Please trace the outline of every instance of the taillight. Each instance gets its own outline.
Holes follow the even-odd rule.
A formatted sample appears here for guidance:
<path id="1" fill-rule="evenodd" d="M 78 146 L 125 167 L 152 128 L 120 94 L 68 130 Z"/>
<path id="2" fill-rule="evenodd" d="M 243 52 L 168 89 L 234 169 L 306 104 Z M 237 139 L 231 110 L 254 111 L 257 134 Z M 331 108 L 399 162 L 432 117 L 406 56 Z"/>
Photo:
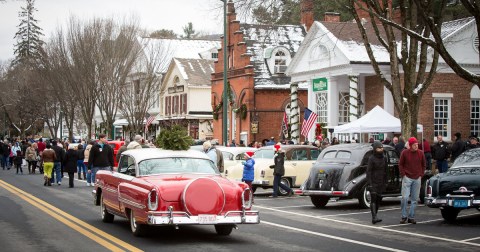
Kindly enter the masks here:
<path id="1" fill-rule="evenodd" d="M 426 193 L 427 197 L 431 197 L 432 195 L 432 188 L 429 184 L 427 187 L 427 192 Z"/>
<path id="2" fill-rule="evenodd" d="M 245 188 L 242 194 L 242 207 L 245 209 L 250 209 L 252 207 L 253 199 L 253 194 L 249 187 Z"/>
<path id="3" fill-rule="evenodd" d="M 265 170 L 261 170 L 260 176 L 263 178 L 265 177 Z"/>
<path id="4" fill-rule="evenodd" d="M 226 178 L 228 175 L 228 170 L 225 170 L 224 175 Z"/>
<path id="5" fill-rule="evenodd" d="M 156 210 L 158 205 L 158 195 L 156 190 L 154 188 L 148 195 L 148 206 L 149 210 Z"/>

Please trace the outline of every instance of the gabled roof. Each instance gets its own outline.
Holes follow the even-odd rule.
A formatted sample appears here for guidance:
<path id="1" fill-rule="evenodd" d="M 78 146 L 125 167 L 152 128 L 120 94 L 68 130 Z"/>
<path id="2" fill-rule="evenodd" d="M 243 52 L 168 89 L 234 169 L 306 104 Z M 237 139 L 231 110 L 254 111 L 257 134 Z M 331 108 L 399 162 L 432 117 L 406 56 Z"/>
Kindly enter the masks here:
<path id="1" fill-rule="evenodd" d="M 303 26 L 297 25 L 267 25 L 245 24 L 240 24 L 240 31 L 242 31 L 244 35 L 244 41 L 247 47 L 247 54 L 251 56 L 251 65 L 253 65 L 255 69 L 255 86 L 260 85 L 280 85 L 289 83 L 291 77 L 285 76 L 272 76 L 271 72 L 268 68 L 265 59 L 266 55 L 273 49 L 277 47 L 284 47 L 289 51 L 292 58 L 293 58 L 297 51 L 306 34 Z"/>
<path id="2" fill-rule="evenodd" d="M 174 61 L 182 75 L 185 81 L 190 85 L 200 86 L 203 85 L 207 86 L 211 86 L 211 81 L 210 79 L 211 75 L 214 71 L 214 60 L 202 59 L 193 59 L 173 58 Z"/>

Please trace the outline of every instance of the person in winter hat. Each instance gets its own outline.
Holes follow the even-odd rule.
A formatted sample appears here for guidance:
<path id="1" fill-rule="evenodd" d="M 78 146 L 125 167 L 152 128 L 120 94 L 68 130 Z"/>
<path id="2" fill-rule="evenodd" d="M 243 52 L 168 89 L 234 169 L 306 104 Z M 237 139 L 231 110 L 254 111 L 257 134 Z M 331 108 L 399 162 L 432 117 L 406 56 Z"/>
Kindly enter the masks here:
<path id="1" fill-rule="evenodd" d="M 453 162 L 460 154 L 464 152 L 465 148 L 465 143 L 461 138 L 461 133 L 457 132 L 456 134 L 455 132 L 455 141 L 452 146 L 451 153 L 451 162 Z"/>
<path id="2" fill-rule="evenodd" d="M 419 195 L 422 177 L 424 174 L 426 166 L 426 160 L 423 152 L 418 147 L 418 142 L 415 137 L 411 137 L 408 141 L 410 148 L 405 150 L 401 154 L 399 164 L 399 168 L 402 179 L 402 188 L 401 192 L 402 196 L 401 203 L 402 214 L 400 224 L 405 224 L 408 219 L 408 223 L 416 224 L 415 218 L 415 209 Z M 407 215 L 407 208 L 409 199 L 411 204 L 409 213 Z"/>
<path id="3" fill-rule="evenodd" d="M 244 153 L 245 159 L 246 160 L 242 162 L 243 166 L 243 170 L 242 181 L 246 183 L 250 188 L 251 189 L 253 193 L 252 184 L 253 179 L 254 181 L 254 168 L 255 162 L 253 158 L 254 152 L 250 151 Z"/>
<path id="4" fill-rule="evenodd" d="M 373 224 L 383 221 L 377 217 L 378 210 L 382 199 L 382 193 L 385 191 L 387 182 L 387 176 L 386 172 L 387 166 L 387 160 L 384 155 L 384 151 L 383 146 L 381 142 L 377 140 L 372 144 L 373 150 L 373 155 L 370 156 L 368 162 L 366 175 L 370 190 L 371 200 L 370 208 L 372 216 L 372 224 Z"/>
<path id="5" fill-rule="evenodd" d="M 289 196 L 290 196 L 294 195 L 294 191 L 290 188 L 282 183 L 280 183 L 282 176 L 284 176 L 285 172 L 284 163 L 285 157 L 285 153 L 281 147 L 280 143 L 278 143 L 274 145 L 275 156 L 274 157 L 274 164 L 269 167 L 274 169 L 273 175 L 274 175 L 273 191 L 273 195 L 270 197 L 278 197 L 279 187 L 288 192 L 289 192 Z"/>

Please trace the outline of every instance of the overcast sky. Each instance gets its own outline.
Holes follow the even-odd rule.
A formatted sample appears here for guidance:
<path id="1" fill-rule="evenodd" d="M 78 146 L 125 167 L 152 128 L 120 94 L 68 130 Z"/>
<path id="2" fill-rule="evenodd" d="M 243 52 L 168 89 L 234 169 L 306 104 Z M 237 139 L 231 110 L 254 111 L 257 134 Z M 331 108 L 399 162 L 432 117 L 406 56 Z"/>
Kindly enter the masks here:
<path id="1" fill-rule="evenodd" d="M 178 34 L 183 34 L 183 27 L 189 22 L 193 22 L 193 27 L 197 32 L 202 31 L 219 34 L 223 32 L 222 23 L 223 13 L 221 7 L 223 3 L 218 0 L 36 0 L 35 6 L 38 10 L 35 14 L 35 18 L 39 20 L 38 25 L 42 28 L 45 35 L 42 40 L 47 41 L 51 33 L 60 25 L 66 24 L 70 15 L 74 15 L 81 18 L 100 17 L 121 17 L 133 14 L 137 16 L 140 22 L 141 27 L 151 31 L 161 29 L 169 29 Z M 17 26 L 19 23 L 18 13 L 21 7 L 25 5 L 25 1 L 12 0 L 8 0 L 0 5 L 0 60 L 5 60 L 13 58 L 14 44 L 16 43 L 14 36 L 18 29 Z"/>

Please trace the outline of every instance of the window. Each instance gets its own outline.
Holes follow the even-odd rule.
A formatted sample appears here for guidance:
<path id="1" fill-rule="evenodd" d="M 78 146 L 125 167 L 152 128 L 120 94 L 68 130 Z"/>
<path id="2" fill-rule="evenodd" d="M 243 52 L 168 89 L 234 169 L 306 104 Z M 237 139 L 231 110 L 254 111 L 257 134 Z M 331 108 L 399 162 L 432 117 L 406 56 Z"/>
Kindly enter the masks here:
<path id="1" fill-rule="evenodd" d="M 450 117 L 450 98 L 435 98 L 434 101 L 434 132 L 435 136 L 441 135 L 448 140 L 450 139 L 450 122 L 451 124 Z"/>
<path id="2" fill-rule="evenodd" d="M 327 117 L 328 105 L 327 92 L 320 92 L 316 93 L 316 110 L 318 117 L 318 122 L 323 123 L 327 123 Z"/>
<path id="3" fill-rule="evenodd" d="M 476 136 L 478 137 L 480 133 L 480 89 L 476 86 L 474 86 L 471 91 L 471 96 L 470 94 L 471 100 L 471 107 L 470 111 L 471 111 L 470 115 L 471 119 L 470 125 L 471 125 L 470 135 Z"/>
<path id="4" fill-rule="evenodd" d="M 339 95 L 339 125 L 344 124 L 349 122 L 350 113 L 349 108 L 350 108 L 349 99 L 349 93 L 343 92 L 342 91 Z"/>
<path id="5" fill-rule="evenodd" d="M 218 53 L 212 53 L 211 55 L 212 59 L 218 59 Z"/>
<path id="6" fill-rule="evenodd" d="M 274 73 L 283 73 L 286 71 L 287 65 L 287 56 L 285 52 L 281 50 L 280 50 L 275 53 L 274 62 Z"/>

